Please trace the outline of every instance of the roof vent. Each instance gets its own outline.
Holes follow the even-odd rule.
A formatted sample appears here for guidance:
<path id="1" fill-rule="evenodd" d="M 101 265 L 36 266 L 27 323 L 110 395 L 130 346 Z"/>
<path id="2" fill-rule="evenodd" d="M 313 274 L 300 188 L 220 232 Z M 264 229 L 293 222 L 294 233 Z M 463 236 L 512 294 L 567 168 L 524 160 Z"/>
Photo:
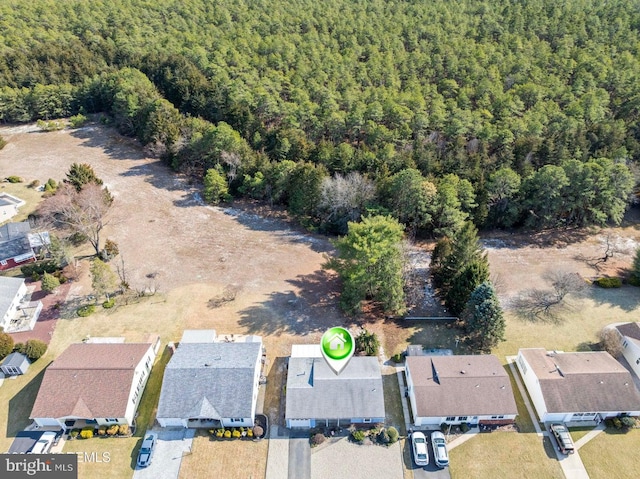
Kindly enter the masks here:
<path id="1" fill-rule="evenodd" d="M 600 380 L 602 381 L 599 381 L 600 384 L 604 384 L 604 381 Z"/>
<path id="2" fill-rule="evenodd" d="M 476 384 L 475 387 L 478 388 L 481 386 L 478 384 Z"/>
<path id="3" fill-rule="evenodd" d="M 460 373 L 462 374 L 466 374 L 466 371 L 465 370 L 461 370 Z"/>
<path id="4" fill-rule="evenodd" d="M 212 359 L 216 360 L 220 360 L 222 359 L 221 355 L 216 355 L 212 357 L 214 358 Z"/>
<path id="5" fill-rule="evenodd" d="M 503 390 L 505 389 L 505 386 L 503 385 L 499 388 Z"/>
<path id="6" fill-rule="evenodd" d="M 204 363 L 204 367 L 209 367 L 212 365 L 209 363 Z"/>

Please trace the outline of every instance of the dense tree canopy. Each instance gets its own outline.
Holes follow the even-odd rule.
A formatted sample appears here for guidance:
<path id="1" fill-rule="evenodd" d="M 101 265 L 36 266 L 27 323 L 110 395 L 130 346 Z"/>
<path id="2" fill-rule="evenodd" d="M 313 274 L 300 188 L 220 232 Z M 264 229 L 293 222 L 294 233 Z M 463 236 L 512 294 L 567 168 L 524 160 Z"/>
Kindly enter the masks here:
<path id="1" fill-rule="evenodd" d="M 14 122 L 58 118 L 77 113 L 106 112 L 121 132 L 157 146 L 174 168 L 202 176 L 219 164 L 233 193 L 285 204 L 293 213 L 326 223 L 327 210 L 320 207 L 325 179 L 356 171 L 375 182 L 380 204 L 413 230 L 436 235 L 453 235 L 469 218 L 479 226 L 551 226 L 619 222 L 635 183 L 628 167 L 640 158 L 640 11 L 631 0 L 571 0 L 566 2 L 493 0 L 428 1 L 282 0 L 259 1 L 233 0 L 99 0 L 79 2 L 5 0 L 0 5 L 0 122 Z M 341 221 L 328 228 L 344 229 L 345 210 Z M 388 195 L 406 185 L 403 195 Z"/>

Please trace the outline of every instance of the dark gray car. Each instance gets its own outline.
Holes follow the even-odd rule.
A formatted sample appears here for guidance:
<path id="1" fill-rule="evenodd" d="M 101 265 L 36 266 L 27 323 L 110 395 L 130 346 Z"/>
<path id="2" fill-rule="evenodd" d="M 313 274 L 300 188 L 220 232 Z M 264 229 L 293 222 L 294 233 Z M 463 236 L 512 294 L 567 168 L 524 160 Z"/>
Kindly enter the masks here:
<path id="1" fill-rule="evenodd" d="M 137 464 L 138 467 L 147 467 L 151 462 L 154 452 L 157 440 L 156 434 L 147 434 L 144 439 L 138 455 Z"/>

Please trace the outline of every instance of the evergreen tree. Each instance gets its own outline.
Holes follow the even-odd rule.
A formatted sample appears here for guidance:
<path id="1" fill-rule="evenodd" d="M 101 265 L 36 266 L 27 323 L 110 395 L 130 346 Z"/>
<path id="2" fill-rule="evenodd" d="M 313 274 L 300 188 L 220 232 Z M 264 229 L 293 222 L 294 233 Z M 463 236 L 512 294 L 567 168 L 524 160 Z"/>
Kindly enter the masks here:
<path id="1" fill-rule="evenodd" d="M 450 285 L 445 298 L 445 303 L 451 314 L 457 316 L 462 313 L 473 291 L 481 284 L 489 279 L 489 265 L 485 258 L 481 258 L 473 261 L 465 266 L 453 280 Z"/>
<path id="2" fill-rule="evenodd" d="M 41 283 L 41 287 L 44 292 L 49 293 L 53 292 L 60 284 L 59 279 L 55 276 L 46 272 L 45 272 L 42 278 Z"/>
<path id="3" fill-rule="evenodd" d="M 502 310 L 497 297 L 495 290 L 490 282 L 485 281 L 476 288 L 472 293 L 462 316 L 468 336 L 469 344 L 475 349 L 482 352 L 490 352 L 492 348 L 505 339 L 504 335 L 506 326 Z"/>
<path id="4" fill-rule="evenodd" d="M 100 186 L 104 182 L 99 178 L 98 178 L 93 169 L 89 164 L 83 163 L 84 164 L 73 163 L 66 175 L 64 182 L 73 186 L 79 193 L 85 185 L 92 183 Z"/>
<path id="5" fill-rule="evenodd" d="M 341 302 L 343 309 L 351 314 L 360 311 L 362 301 L 369 298 L 380 302 L 385 311 L 396 313 L 403 313 L 406 307 L 403 286 L 403 255 L 401 247 L 403 236 L 403 228 L 394 218 L 385 216 L 366 217 L 360 223 L 350 222 L 348 234 L 334 242 L 339 256 L 328 260 L 324 267 L 337 271 L 343 283 Z"/>

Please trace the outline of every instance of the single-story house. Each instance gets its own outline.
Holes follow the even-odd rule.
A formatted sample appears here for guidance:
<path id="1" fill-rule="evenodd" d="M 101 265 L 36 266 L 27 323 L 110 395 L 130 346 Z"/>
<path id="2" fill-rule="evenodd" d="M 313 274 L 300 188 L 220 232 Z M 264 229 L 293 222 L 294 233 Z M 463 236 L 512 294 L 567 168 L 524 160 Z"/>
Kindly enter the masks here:
<path id="1" fill-rule="evenodd" d="M 20 207 L 26 204 L 25 201 L 7 193 L 3 192 L 4 193 L 0 193 L 0 223 L 8 220 L 17 214 Z"/>
<path id="2" fill-rule="evenodd" d="M 17 352 L 13 352 L 6 357 L 0 366 L 0 371 L 2 371 L 6 377 L 13 376 L 21 375 L 26 373 L 30 365 L 30 362 L 27 356 L 21 353 Z"/>
<path id="3" fill-rule="evenodd" d="M 39 301 L 31 302 L 24 300 L 28 292 L 24 278 L 0 277 L 0 326 L 7 332 L 15 332 L 29 330 L 33 329 L 36 322 L 42 309 L 42 303 Z"/>
<path id="4" fill-rule="evenodd" d="M 493 355 L 466 355 L 440 356 L 410 356 L 406 357 L 405 370 L 407 385 L 407 393 L 414 416 L 413 422 L 416 427 L 438 428 L 443 423 L 451 424 L 490 425 L 501 425 L 513 423 L 517 415 L 517 408 L 508 374 L 497 357 Z"/>
<path id="5" fill-rule="evenodd" d="M 517 357 L 516 364 L 541 422 L 553 422 L 600 421 L 607 418 L 621 415 L 640 416 L 640 395 L 629 372 L 607 352 L 565 352 L 547 351 L 542 348 L 520 349 Z"/>
<path id="6" fill-rule="evenodd" d="M 175 352 L 166 367 L 163 380 L 156 418 L 161 427 L 212 427 L 225 426 L 250 427 L 254 425 L 263 355 L 262 339 L 257 336 L 245 336 L 235 335 L 219 338 L 210 330 L 203 331 L 201 335 L 196 331 L 186 331 Z"/>
<path id="7" fill-rule="evenodd" d="M 319 426 L 329 427 L 348 426 L 352 424 L 368 424 L 385 423 L 385 409 L 381 371 L 376 357 L 352 357 L 338 375 L 331 369 L 321 354 L 319 345 L 294 345 L 288 364 L 285 417 L 287 428 L 309 428 Z"/>
<path id="8" fill-rule="evenodd" d="M 39 427 L 59 426 L 65 430 L 86 425 L 104 425 L 125 424 L 131 426 L 156 356 L 153 343 L 90 343 L 86 342 L 71 345 L 47 367 L 30 416 Z"/>
<path id="9" fill-rule="evenodd" d="M 637 377 L 640 377 L 640 323 L 636 322 L 630 322 L 626 323 L 621 323 L 610 326 L 619 333 L 621 351 L 623 356 Z"/>
<path id="10" fill-rule="evenodd" d="M 36 260 L 37 253 L 46 245 L 50 244 L 50 234 L 46 231 L 31 233 L 31 227 L 29 222 L 24 222 L 8 223 L 4 225 L 0 226 L 0 270 L 7 270 Z"/>

